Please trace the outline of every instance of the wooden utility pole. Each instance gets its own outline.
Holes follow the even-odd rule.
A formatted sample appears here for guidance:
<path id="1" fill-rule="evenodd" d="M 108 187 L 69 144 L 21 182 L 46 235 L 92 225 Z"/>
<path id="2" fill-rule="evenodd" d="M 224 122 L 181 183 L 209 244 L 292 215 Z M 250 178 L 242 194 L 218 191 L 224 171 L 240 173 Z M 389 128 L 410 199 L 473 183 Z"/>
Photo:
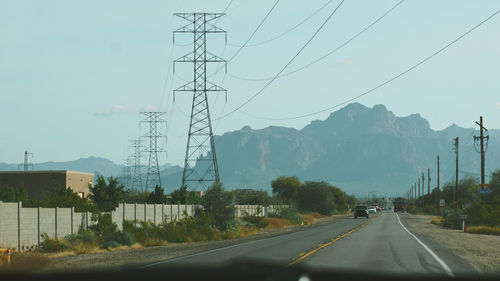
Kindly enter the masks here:
<path id="1" fill-rule="evenodd" d="M 441 215 L 440 206 L 440 180 L 439 163 L 439 154 L 437 157 L 437 191 L 438 211 L 438 215 Z"/>
<path id="2" fill-rule="evenodd" d="M 425 185 L 424 174 L 422 171 L 422 207 L 425 207 Z"/>
<path id="3" fill-rule="evenodd" d="M 428 196 L 430 196 L 430 180 L 431 182 L 430 173 L 430 168 L 428 168 L 428 172 L 427 177 L 428 175 L 427 179 L 428 183 Z"/>
<path id="4" fill-rule="evenodd" d="M 417 197 L 418 201 L 417 200 L 418 204 L 419 206 L 420 204 L 420 200 L 421 202 L 420 197 L 421 195 L 420 190 L 421 192 L 420 185 L 420 178 L 418 178 L 418 199 Z"/>
<path id="5" fill-rule="evenodd" d="M 487 130 L 483 125 L 483 118 L 481 115 L 479 124 L 476 120 L 476 122 L 474 122 L 480 126 L 480 137 L 474 136 L 474 141 L 478 140 L 480 141 L 480 145 L 481 165 L 481 182 L 480 187 L 481 185 L 481 191 L 484 191 L 484 187 L 488 185 L 486 184 L 485 183 L 485 154 L 484 143 L 484 139 L 489 140 L 489 136 L 484 136 L 484 132 L 488 131 Z M 481 199 L 484 203 L 484 194 L 481 194 Z"/>
<path id="6" fill-rule="evenodd" d="M 455 195 L 455 204 L 457 212 L 459 208 L 458 205 L 459 204 L 458 201 L 459 197 L 458 192 L 458 155 L 459 139 L 457 136 L 454 140 L 454 148 L 456 156 L 456 176 Z"/>

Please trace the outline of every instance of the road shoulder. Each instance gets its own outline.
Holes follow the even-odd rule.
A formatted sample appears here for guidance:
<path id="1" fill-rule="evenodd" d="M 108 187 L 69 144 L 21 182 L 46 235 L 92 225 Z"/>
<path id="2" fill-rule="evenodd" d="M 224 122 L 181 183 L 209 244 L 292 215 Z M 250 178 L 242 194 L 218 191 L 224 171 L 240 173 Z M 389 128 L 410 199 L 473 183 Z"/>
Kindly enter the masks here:
<path id="1" fill-rule="evenodd" d="M 406 213 L 404 214 L 399 213 L 400 218 L 402 223 L 437 255 L 446 262 L 454 274 L 459 275 L 476 275 L 480 273 L 489 273 L 498 272 L 483 262 L 483 258 L 487 251 L 478 251 L 477 246 L 484 243 L 480 238 L 472 234 L 464 233 L 460 231 L 447 229 L 430 223 L 431 219 L 435 216 L 414 215 Z M 499 260 L 494 262 L 498 264 Z"/>

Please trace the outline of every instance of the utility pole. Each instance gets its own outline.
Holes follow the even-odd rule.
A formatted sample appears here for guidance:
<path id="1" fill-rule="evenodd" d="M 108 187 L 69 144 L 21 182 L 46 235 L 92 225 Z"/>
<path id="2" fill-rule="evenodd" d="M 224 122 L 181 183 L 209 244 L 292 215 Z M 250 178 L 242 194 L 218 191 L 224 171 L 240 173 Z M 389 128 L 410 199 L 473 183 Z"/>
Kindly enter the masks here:
<path id="1" fill-rule="evenodd" d="M 420 178 L 418 178 L 418 197 L 417 199 L 418 205 L 421 205 L 420 200 L 421 202 L 421 193 L 420 182 Z"/>
<path id="2" fill-rule="evenodd" d="M 430 180 L 431 182 L 430 173 L 430 168 L 428 168 L 428 172 L 427 177 L 428 175 L 427 179 L 428 183 L 428 195 L 430 198 Z"/>
<path id="3" fill-rule="evenodd" d="M 455 204 L 457 212 L 459 208 L 458 205 L 459 204 L 458 201 L 459 197 L 458 192 L 458 157 L 459 141 L 459 137 L 456 137 L 454 140 L 454 149 L 456 156 L 456 176 L 455 195 Z"/>
<path id="4" fill-rule="evenodd" d="M 194 71 L 192 81 L 174 90 L 174 98 L 176 92 L 191 92 L 193 95 L 193 99 L 184 166 L 182 181 L 182 186 L 187 186 L 195 189 L 198 187 L 207 188 L 211 183 L 220 181 L 211 120 L 209 112 L 209 106 L 207 92 L 228 92 L 224 89 L 208 81 L 207 80 L 207 63 L 222 63 L 227 64 L 225 60 L 214 55 L 207 51 L 207 34 L 214 33 L 223 33 L 226 35 L 225 31 L 217 27 L 211 22 L 225 15 L 222 13 L 175 13 L 174 15 L 183 19 L 190 23 L 174 31 L 174 40 L 177 33 L 193 33 L 193 51 L 186 55 L 174 61 L 174 73 L 175 71 L 175 64 L 179 62 L 186 63 L 192 63 Z"/>
<path id="5" fill-rule="evenodd" d="M 164 139 L 166 144 L 166 135 L 163 135 L 160 131 L 159 125 L 163 124 L 167 124 L 162 116 L 166 114 L 166 112 L 141 112 L 141 114 L 145 115 L 146 119 L 140 122 L 143 123 L 147 123 L 149 127 L 148 133 L 147 133 L 141 137 L 149 139 L 149 144 L 146 148 L 146 151 L 149 155 L 148 167 L 146 179 L 145 190 L 147 192 L 150 185 L 153 189 L 156 185 L 161 187 L 161 179 L 160 175 L 158 154 L 164 152 L 166 153 L 166 150 L 160 147 L 159 143 L 159 139 Z"/>
<path id="6" fill-rule="evenodd" d="M 442 214 L 441 213 L 440 208 L 440 175 L 439 154 L 437 157 L 437 195 L 438 207 L 437 205 L 438 211 L 438 215 Z"/>
<path id="7" fill-rule="evenodd" d="M 425 185 L 424 174 L 422 171 L 422 207 L 425 207 Z"/>
<path id="8" fill-rule="evenodd" d="M 415 181 L 414 186 L 414 201 L 415 205 L 419 205 L 418 204 L 417 198 L 418 200 L 417 193 L 417 184 Z"/>
<path id="9" fill-rule="evenodd" d="M 133 165 L 133 175 L 131 179 L 131 185 L 133 188 L 141 190 L 142 193 L 143 191 L 142 181 L 141 174 L 141 170 L 140 163 L 142 147 L 142 142 L 139 138 L 139 140 L 128 140 L 131 144 L 129 147 L 134 149 L 134 153 L 132 157 L 134 160 Z"/>
<path id="10" fill-rule="evenodd" d="M 485 153 L 487 149 L 488 146 L 489 136 L 484 136 L 484 132 L 487 132 L 487 130 L 483 125 L 483 118 L 481 115 L 479 124 L 476 120 L 476 122 L 474 122 L 480 126 L 480 137 L 474 136 L 474 145 L 477 152 L 476 143 L 478 139 L 480 142 L 481 168 L 481 191 L 484 191 L 484 187 L 488 185 L 485 182 Z M 481 194 L 481 199 L 484 203 L 484 194 Z M 484 144 L 484 143 L 484 139 L 486 139 L 486 150 Z"/>

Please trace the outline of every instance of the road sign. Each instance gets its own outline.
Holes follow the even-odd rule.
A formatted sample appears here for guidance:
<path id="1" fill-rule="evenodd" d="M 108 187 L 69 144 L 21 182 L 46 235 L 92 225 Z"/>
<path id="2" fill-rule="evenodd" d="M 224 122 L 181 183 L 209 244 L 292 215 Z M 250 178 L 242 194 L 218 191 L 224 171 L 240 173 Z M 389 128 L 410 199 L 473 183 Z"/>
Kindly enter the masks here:
<path id="1" fill-rule="evenodd" d="M 439 203 L 440 206 L 443 207 L 445 206 L 445 200 L 443 199 L 441 199 Z"/>
<path id="2" fill-rule="evenodd" d="M 484 190 L 480 190 L 479 189 L 478 194 L 490 194 L 491 192 L 491 190 L 490 189 L 486 189 Z"/>
<path id="3" fill-rule="evenodd" d="M 466 214 L 462 214 L 458 217 L 462 220 L 466 220 L 467 219 L 467 215 Z"/>

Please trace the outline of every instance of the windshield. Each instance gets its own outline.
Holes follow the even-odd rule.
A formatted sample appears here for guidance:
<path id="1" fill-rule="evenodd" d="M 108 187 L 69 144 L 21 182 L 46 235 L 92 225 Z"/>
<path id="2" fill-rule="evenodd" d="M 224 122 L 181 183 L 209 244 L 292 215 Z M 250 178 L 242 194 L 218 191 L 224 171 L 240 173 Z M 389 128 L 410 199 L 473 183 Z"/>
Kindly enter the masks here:
<path id="1" fill-rule="evenodd" d="M 78 273 L 88 270 L 173 269 L 201 272 L 201 268 L 243 270 L 245 264 L 259 263 L 250 272 L 262 272 L 269 264 L 290 271 L 366 274 L 370 276 L 477 276 L 500 273 L 500 128 L 500 1 L 416 1 L 394 0 L 363 1 L 341 0 L 301 1 L 258 0 L 80 1 L 4 0 L 0 2 L 0 226 L 0 280 L 3 272 Z"/>

